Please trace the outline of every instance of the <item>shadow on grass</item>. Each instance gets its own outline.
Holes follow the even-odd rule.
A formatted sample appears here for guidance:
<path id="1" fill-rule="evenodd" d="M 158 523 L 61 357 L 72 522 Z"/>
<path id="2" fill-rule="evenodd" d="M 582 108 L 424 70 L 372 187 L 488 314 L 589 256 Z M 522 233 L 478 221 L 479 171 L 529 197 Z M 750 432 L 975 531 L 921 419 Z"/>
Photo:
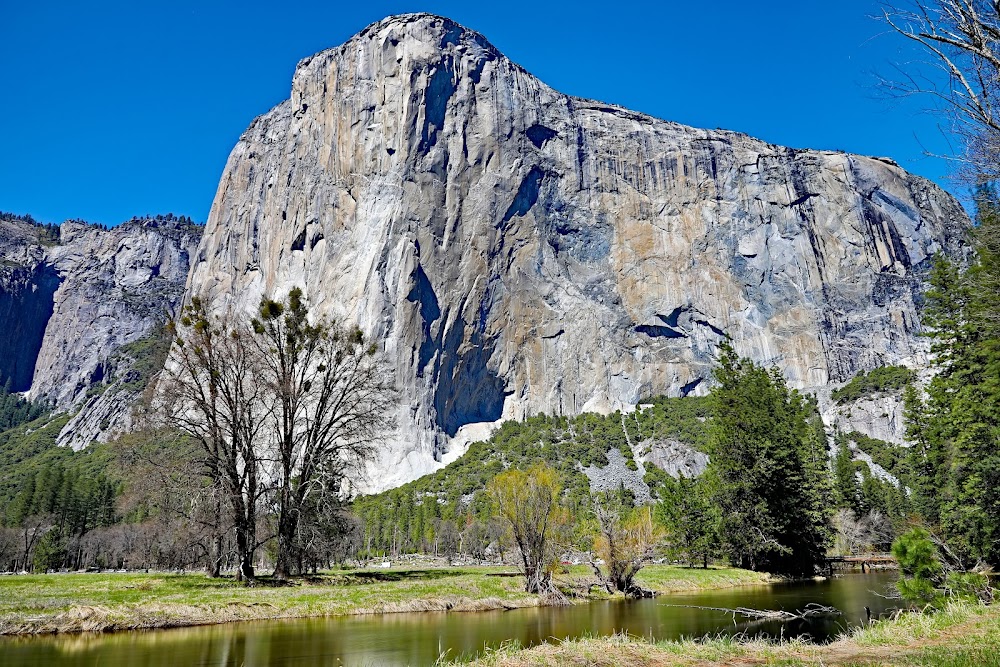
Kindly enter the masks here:
<path id="1" fill-rule="evenodd" d="M 431 581 L 468 575 L 470 571 L 458 569 L 415 569 L 413 570 L 374 571 L 361 571 L 339 574 L 335 576 L 341 583 L 355 583 L 398 582 L 403 581 Z"/>
<path id="2" fill-rule="evenodd" d="M 276 588 L 302 586 L 346 586 L 398 582 L 436 581 L 476 574 L 488 577 L 514 577 L 522 575 L 512 572 L 479 572 L 472 570 L 457 568 L 390 570 L 385 571 L 365 570 L 295 576 L 287 580 L 278 580 L 267 574 L 257 576 L 247 588 Z M 167 580 L 172 587 L 183 589 L 198 589 L 242 588 L 246 585 L 239 582 L 231 575 L 224 575 L 218 578 L 212 578 L 188 575 L 168 575 L 162 578 Z"/>

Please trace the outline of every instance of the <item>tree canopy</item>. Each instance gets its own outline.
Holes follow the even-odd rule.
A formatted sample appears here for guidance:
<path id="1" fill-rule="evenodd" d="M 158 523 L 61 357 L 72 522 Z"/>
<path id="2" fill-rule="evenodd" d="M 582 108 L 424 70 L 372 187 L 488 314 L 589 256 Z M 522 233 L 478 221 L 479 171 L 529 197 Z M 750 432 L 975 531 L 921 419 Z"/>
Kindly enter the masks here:
<path id="1" fill-rule="evenodd" d="M 831 535 L 830 523 L 832 514 L 826 437 L 814 401 L 788 388 L 778 369 L 767 370 L 747 359 L 739 358 L 730 344 L 724 342 L 715 374 L 717 385 L 712 391 L 713 417 L 710 428 L 710 463 L 705 473 L 711 500 L 718 510 L 722 550 L 733 564 L 746 568 L 793 575 L 812 574 L 823 558 Z"/>

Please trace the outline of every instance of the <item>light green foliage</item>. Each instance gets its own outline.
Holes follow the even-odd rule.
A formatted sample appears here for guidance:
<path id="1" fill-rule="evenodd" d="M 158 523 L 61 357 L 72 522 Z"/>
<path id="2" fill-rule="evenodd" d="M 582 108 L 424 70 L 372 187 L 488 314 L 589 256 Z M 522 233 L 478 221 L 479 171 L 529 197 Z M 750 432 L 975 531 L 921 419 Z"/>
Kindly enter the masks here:
<path id="1" fill-rule="evenodd" d="M 537 462 L 525 471 L 509 469 L 494 477 L 487 486 L 486 492 L 493 510 L 509 530 L 520 559 L 522 573 L 525 577 L 527 593 L 542 593 L 549 589 L 560 543 L 558 538 L 568 519 L 564 508 L 559 505 L 561 487 L 558 472 L 543 462 Z"/>
<path id="2" fill-rule="evenodd" d="M 627 415 L 616 413 L 606 416 L 587 413 L 573 418 L 537 415 L 520 422 L 506 422 L 486 441 L 473 443 L 465 455 L 441 470 L 389 491 L 356 499 L 354 509 L 364 522 L 366 529 L 365 547 L 376 553 L 438 552 L 437 531 L 443 521 L 454 521 L 461 530 L 485 531 L 489 530 L 490 510 L 482 493 L 491 479 L 508 468 L 525 470 L 538 461 L 544 461 L 558 471 L 563 484 L 563 502 L 576 522 L 576 545 L 587 549 L 592 527 L 585 525 L 590 519 L 590 483 L 579 467 L 608 465 L 607 452 L 616 448 L 634 466 L 629 440 L 636 443 L 655 438 L 674 438 L 703 451 L 707 438 L 708 398 L 662 398 L 643 401 L 651 406 Z M 647 466 L 646 481 L 655 487 L 666 474 L 652 466 Z"/>
<path id="3" fill-rule="evenodd" d="M 888 393 L 899 393 L 912 383 L 915 378 L 915 372 L 905 367 L 895 366 L 878 367 L 868 372 L 860 372 L 843 387 L 833 390 L 831 397 L 834 401 L 841 404 Z"/>
<path id="4" fill-rule="evenodd" d="M 717 387 L 712 391 L 713 413 L 711 424 L 710 463 L 705 475 L 712 501 L 720 513 L 720 533 L 725 554 L 735 566 L 784 574 L 811 575 L 822 559 L 831 536 L 832 509 L 826 438 L 814 401 L 788 388 L 778 369 L 766 370 L 746 359 L 739 358 L 731 346 L 724 343 L 716 373 Z"/>

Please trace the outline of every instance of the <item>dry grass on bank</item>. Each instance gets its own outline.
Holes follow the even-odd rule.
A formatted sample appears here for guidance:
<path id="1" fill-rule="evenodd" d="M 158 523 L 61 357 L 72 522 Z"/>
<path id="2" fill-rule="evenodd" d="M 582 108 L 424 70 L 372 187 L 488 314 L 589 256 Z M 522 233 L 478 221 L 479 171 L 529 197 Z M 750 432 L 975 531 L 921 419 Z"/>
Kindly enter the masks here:
<path id="1" fill-rule="evenodd" d="M 686 667 L 720 665 L 738 667 L 762 665 L 870 667 L 883 666 L 924 667 L 988 667 L 1000 665 L 1000 608 L 969 604 L 953 604 L 944 611 L 934 614 L 905 614 L 896 619 L 883 621 L 827 645 L 811 645 L 799 640 L 776 644 L 759 641 L 742 641 L 732 638 L 655 642 L 623 635 L 573 640 L 525 649 L 511 645 L 492 651 L 470 664 L 474 667 L 526 667 L 584 665 L 599 667 Z"/>

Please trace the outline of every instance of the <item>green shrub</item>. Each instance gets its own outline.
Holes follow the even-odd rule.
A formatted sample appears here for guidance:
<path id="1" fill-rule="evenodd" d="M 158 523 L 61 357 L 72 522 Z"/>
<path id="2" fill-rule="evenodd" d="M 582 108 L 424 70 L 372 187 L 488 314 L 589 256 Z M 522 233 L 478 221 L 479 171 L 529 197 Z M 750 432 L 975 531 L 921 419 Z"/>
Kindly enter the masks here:
<path id="1" fill-rule="evenodd" d="M 835 390 L 831 393 L 831 397 L 838 405 L 881 394 L 901 391 L 915 380 L 915 372 L 902 366 L 887 366 L 876 368 L 871 371 L 859 373 L 849 382 L 845 386 Z"/>
<path id="2" fill-rule="evenodd" d="M 897 587 L 903 599 L 912 605 L 940 607 L 944 597 L 938 587 L 943 582 L 943 567 L 939 558 L 936 547 L 925 529 L 916 527 L 900 536 L 892 545 L 892 551 L 900 568 L 901 575 L 897 583 Z"/>
<path id="3" fill-rule="evenodd" d="M 986 575 L 976 572 L 946 571 L 936 546 L 927 530 L 917 527 L 900 536 L 892 546 L 892 550 L 902 572 L 897 587 L 903 599 L 912 605 L 941 609 L 948 601 L 957 600 L 977 602 L 994 598 L 989 579 Z"/>

